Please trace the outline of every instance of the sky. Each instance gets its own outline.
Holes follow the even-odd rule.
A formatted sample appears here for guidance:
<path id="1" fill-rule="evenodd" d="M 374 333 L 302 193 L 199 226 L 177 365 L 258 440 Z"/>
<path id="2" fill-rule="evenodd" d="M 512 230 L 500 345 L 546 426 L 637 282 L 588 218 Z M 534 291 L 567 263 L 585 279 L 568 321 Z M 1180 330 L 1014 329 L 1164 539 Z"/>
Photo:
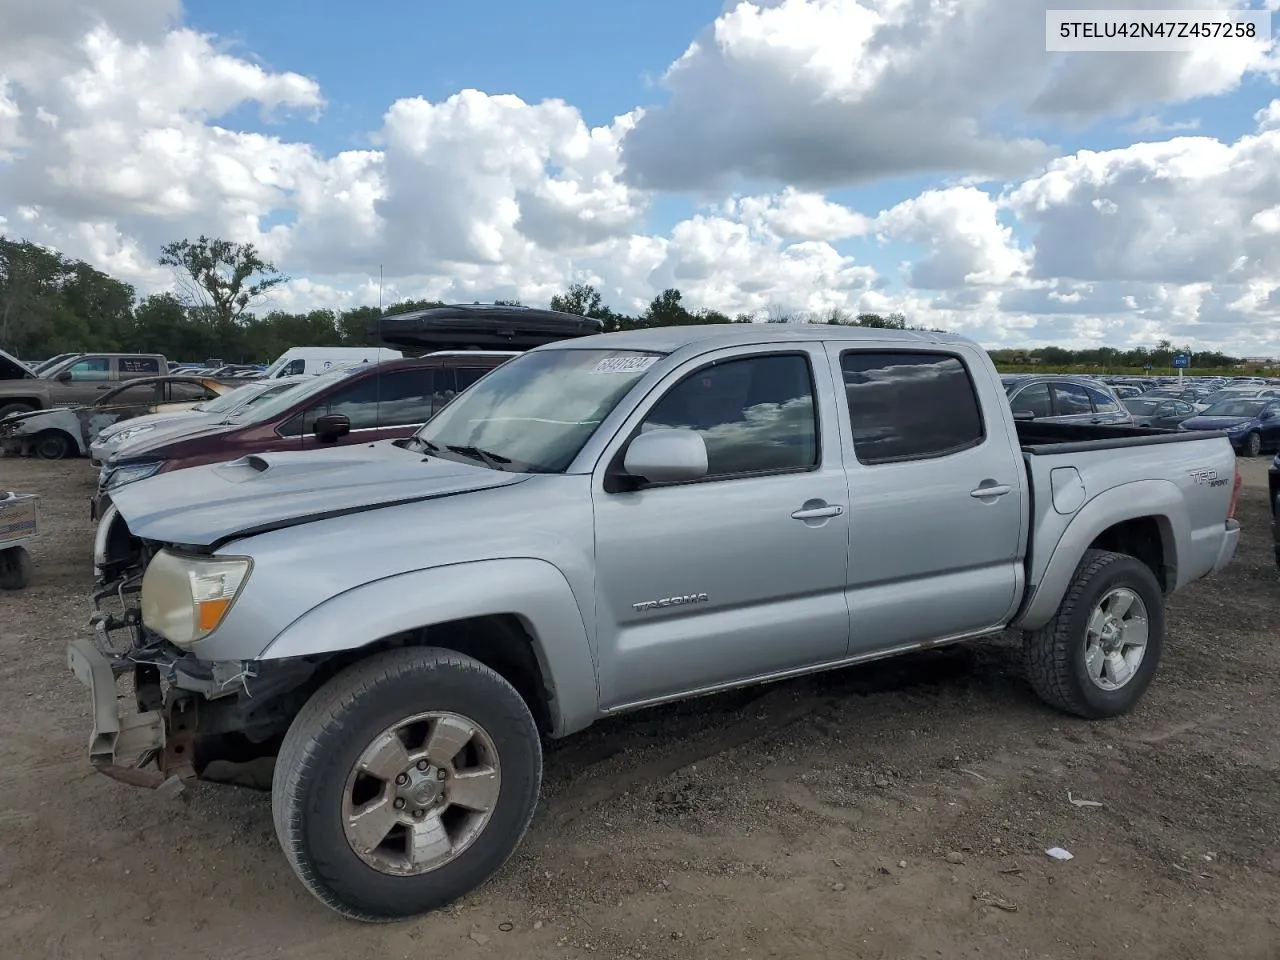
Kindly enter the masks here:
<path id="1" fill-rule="evenodd" d="M 1208 42 L 1191 52 L 1046 53 L 1044 12 L 1062 0 L 490 0 L 480 3 L 302 0 L 0 0 L 0 234 L 50 245 L 135 285 L 141 295 L 172 288 L 173 274 L 155 262 L 163 243 L 202 234 L 253 243 L 290 278 L 262 309 L 302 310 L 378 303 L 405 298 L 514 299 L 539 306 L 574 282 L 594 284 L 614 309 L 637 313 L 663 288 L 679 287 L 686 306 L 740 313 L 902 312 L 913 322 L 969 335 L 989 347 L 1185 345 L 1249 356 L 1280 356 L 1280 53 L 1272 36 L 1250 46 Z M 1126 0 L 1126 9 L 1280 8 L 1280 0 Z M 1074 7 L 1115 8 L 1101 0 L 1075 0 Z"/>

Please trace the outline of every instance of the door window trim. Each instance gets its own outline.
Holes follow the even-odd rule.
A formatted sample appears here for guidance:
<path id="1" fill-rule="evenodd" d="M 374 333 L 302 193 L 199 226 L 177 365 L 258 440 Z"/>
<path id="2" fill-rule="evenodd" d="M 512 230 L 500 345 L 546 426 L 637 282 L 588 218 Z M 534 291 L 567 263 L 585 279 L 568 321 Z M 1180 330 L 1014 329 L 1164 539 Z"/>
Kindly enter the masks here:
<path id="1" fill-rule="evenodd" d="M 841 439 L 848 442 L 858 465 L 863 468 L 873 468 L 885 465 L 939 460 L 984 446 L 990 438 L 987 420 L 988 412 L 983 404 L 976 379 L 964 357 L 955 351 L 930 349 L 905 344 L 900 347 L 888 348 L 884 347 L 864 348 L 852 347 L 841 349 L 838 354 L 835 372 L 839 401 L 844 404 L 849 418 L 849 434 Z M 847 390 L 844 380 L 843 360 L 848 354 L 867 355 L 885 355 L 920 354 L 957 360 L 965 374 L 973 400 L 979 416 L 980 435 L 977 439 L 935 453 L 889 457 L 868 462 L 862 460 L 857 454 L 857 444 L 853 436 L 853 415 L 848 403 Z"/>
<path id="2" fill-rule="evenodd" d="M 602 479 L 603 492 L 613 494 L 674 487 L 682 487 L 727 481 L 765 477 L 795 476 L 820 471 L 823 466 L 823 426 L 812 354 L 803 349 L 775 349 L 760 352 L 738 353 L 714 359 L 674 374 L 674 380 L 665 386 L 661 382 L 647 395 L 639 406 L 643 409 L 639 419 L 607 463 Z M 649 482 L 630 477 L 622 468 L 626 452 L 655 408 L 675 389 L 687 380 L 705 370 L 733 363 L 777 357 L 795 357 L 805 361 L 812 399 L 815 463 L 807 466 L 736 472 L 683 481 Z"/>

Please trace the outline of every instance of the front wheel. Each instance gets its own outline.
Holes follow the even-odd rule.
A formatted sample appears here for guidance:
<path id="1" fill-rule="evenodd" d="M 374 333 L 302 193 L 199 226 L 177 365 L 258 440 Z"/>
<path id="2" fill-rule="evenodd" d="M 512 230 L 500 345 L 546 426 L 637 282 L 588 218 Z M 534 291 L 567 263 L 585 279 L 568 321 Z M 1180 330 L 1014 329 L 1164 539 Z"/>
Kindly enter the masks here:
<path id="1" fill-rule="evenodd" d="M 1262 440 L 1259 433 L 1254 432 L 1247 435 L 1243 445 L 1243 451 L 1247 457 L 1256 457 L 1260 455 L 1262 447 Z"/>
<path id="2" fill-rule="evenodd" d="M 1153 679 L 1161 657 L 1164 628 L 1163 592 L 1150 569 L 1132 556 L 1099 550 L 1088 550 L 1078 566 L 1060 607 L 1046 626 L 1024 636 L 1024 662 L 1031 685 L 1045 702 L 1063 711 L 1090 719 L 1110 718 L 1125 713 L 1137 703 Z"/>
<path id="3" fill-rule="evenodd" d="M 38 434 L 34 439 L 33 445 L 37 454 L 41 459 L 50 460 L 58 460 L 66 458 L 71 454 L 73 447 L 73 442 L 70 436 L 61 430 L 47 430 Z"/>
<path id="4" fill-rule="evenodd" d="M 321 902 L 350 919 L 386 922 L 442 907 L 486 882 L 516 850 L 536 807 L 541 781 L 541 742 L 532 714 L 516 690 L 496 672 L 468 657 L 443 649 L 409 648 L 382 653 L 345 670 L 314 694 L 292 723 L 279 752 L 273 780 L 272 803 L 276 834 L 299 879 Z"/>

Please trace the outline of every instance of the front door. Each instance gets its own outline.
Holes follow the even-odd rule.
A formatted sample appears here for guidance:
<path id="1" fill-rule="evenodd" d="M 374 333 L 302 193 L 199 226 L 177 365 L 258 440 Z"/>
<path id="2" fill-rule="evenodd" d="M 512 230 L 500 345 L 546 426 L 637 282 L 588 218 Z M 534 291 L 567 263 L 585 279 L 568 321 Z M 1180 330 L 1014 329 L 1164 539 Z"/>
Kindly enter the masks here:
<path id="1" fill-rule="evenodd" d="M 89 355 L 78 360 L 62 372 L 51 392 L 54 404 L 58 406 L 75 406 L 92 404 L 100 398 L 104 392 L 118 385 L 113 380 L 111 357 Z"/>
<path id="2" fill-rule="evenodd" d="M 602 706 L 614 708 L 839 660 L 848 647 L 849 617 L 843 594 L 849 538 L 848 488 L 835 433 L 817 426 L 835 422 L 830 390 L 814 391 L 814 377 L 831 379 L 820 344 L 725 354 L 718 363 L 702 357 L 668 376 L 652 400 L 629 420 L 596 469 L 593 485 L 597 587 L 596 617 Z M 704 480 L 612 492 L 604 476 L 636 432 L 660 427 L 698 430 L 707 445 L 709 472 Z"/>
<path id="3" fill-rule="evenodd" d="M 974 380 L 964 354 L 942 349 L 870 350 L 831 344 L 828 351 L 845 387 L 846 404 L 840 412 L 851 495 L 851 536 L 848 595 L 852 626 L 851 654 L 861 654 L 983 630 L 1003 623 L 1019 602 L 1026 525 L 1025 472 L 1016 440 L 1010 432 L 1003 393 L 986 378 Z"/>

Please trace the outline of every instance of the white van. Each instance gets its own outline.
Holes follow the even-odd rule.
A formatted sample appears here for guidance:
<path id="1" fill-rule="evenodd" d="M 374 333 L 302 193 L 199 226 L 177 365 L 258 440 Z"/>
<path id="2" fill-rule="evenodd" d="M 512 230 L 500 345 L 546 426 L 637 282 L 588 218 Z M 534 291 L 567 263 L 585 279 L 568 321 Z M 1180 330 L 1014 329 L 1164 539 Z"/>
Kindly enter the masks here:
<path id="1" fill-rule="evenodd" d="M 269 379 L 299 375 L 317 375 L 335 368 L 402 358 L 402 353 L 397 350 L 379 347 L 295 347 L 289 349 L 267 368 L 260 379 Z"/>

